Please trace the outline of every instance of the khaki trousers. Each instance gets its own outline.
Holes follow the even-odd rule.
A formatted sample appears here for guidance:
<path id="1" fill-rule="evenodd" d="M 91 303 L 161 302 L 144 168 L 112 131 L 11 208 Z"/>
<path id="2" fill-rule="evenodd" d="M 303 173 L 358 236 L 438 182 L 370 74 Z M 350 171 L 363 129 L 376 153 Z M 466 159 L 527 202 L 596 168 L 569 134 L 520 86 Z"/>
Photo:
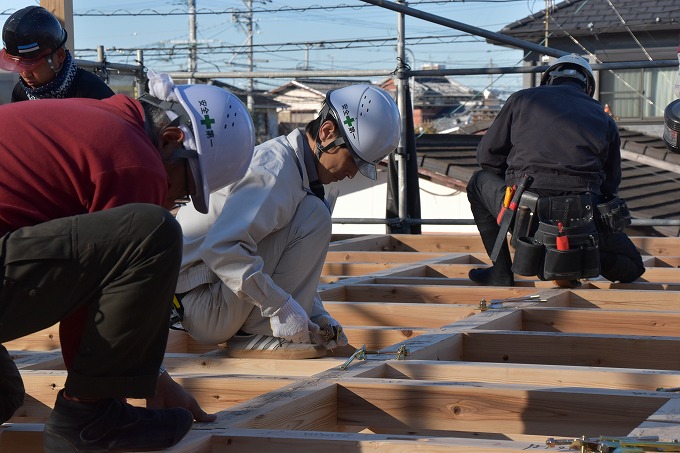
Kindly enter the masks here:
<path id="1" fill-rule="evenodd" d="M 282 229 L 272 233 L 257 244 L 257 254 L 262 257 L 264 264 L 263 272 L 269 275 L 278 286 L 289 294 L 310 314 L 329 244 L 332 224 L 328 210 L 321 200 L 315 196 L 309 194 L 300 203 L 292 220 Z M 268 318 L 262 316 L 259 308 L 251 302 L 237 297 L 221 280 L 215 283 L 202 285 L 187 293 L 182 300 L 184 311 L 183 327 L 198 341 L 214 344 L 224 343 L 240 330 L 253 334 L 273 335 Z"/>

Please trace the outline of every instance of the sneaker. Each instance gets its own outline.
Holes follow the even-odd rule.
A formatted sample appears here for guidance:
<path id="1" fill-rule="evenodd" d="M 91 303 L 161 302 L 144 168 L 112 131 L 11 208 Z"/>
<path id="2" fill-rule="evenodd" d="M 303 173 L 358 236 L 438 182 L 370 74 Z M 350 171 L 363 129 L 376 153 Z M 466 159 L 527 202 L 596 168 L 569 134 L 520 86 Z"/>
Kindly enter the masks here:
<path id="1" fill-rule="evenodd" d="M 170 447 L 179 442 L 192 427 L 193 419 L 191 412 L 184 408 L 162 409 L 149 409 L 132 406 L 119 399 L 106 399 L 92 403 L 77 402 L 65 399 L 61 390 L 58 394 L 54 409 L 45 425 L 44 432 L 44 444 L 46 453 L 77 452 L 139 451 L 159 450 Z"/>
<path id="2" fill-rule="evenodd" d="M 295 343 L 276 337 L 256 334 L 242 335 L 237 334 L 227 341 L 227 356 L 234 358 L 252 358 L 275 359 L 302 359 L 317 358 L 325 356 L 326 352 L 325 348 L 314 344 L 300 343 Z"/>

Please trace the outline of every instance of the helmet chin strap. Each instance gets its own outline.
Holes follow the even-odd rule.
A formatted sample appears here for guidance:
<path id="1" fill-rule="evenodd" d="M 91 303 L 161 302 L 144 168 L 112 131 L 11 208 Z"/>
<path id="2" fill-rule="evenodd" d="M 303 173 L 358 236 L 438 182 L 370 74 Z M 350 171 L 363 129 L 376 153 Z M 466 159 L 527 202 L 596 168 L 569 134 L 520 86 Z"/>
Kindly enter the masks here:
<path id="1" fill-rule="evenodd" d="M 316 143 L 316 151 L 315 156 L 316 154 L 317 159 L 320 159 L 321 155 L 325 152 L 334 147 L 340 146 L 346 143 L 343 137 L 339 137 L 334 140 L 325 146 L 322 146 L 321 142 L 317 138 Z"/>

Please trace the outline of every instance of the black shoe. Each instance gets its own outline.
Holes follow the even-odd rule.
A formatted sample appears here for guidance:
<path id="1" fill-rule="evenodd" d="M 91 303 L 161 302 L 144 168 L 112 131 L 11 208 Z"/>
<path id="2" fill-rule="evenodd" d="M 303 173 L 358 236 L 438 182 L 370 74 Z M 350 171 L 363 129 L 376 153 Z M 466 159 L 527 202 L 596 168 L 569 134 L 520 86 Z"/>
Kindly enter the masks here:
<path id="1" fill-rule="evenodd" d="M 167 448 L 179 442 L 192 427 L 193 419 L 191 412 L 183 408 L 165 409 L 147 409 L 133 406 L 118 399 L 107 399 L 94 403 L 82 403 L 65 399 L 62 390 L 58 394 L 54 409 L 44 427 L 44 444 L 46 453 L 67 452 L 149 451 Z"/>
<path id="2" fill-rule="evenodd" d="M 470 280 L 480 285 L 487 286 L 514 286 L 514 275 L 510 272 L 504 271 L 506 270 L 501 271 L 495 266 L 492 267 L 471 269 L 468 274 Z"/>

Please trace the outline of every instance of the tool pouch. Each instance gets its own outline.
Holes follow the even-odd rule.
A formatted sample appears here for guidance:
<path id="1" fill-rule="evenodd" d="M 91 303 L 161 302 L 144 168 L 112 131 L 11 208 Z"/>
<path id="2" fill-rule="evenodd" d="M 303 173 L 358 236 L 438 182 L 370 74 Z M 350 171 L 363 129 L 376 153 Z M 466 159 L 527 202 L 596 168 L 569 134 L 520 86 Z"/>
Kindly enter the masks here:
<path id="1" fill-rule="evenodd" d="M 592 213 L 593 212 L 589 194 L 582 194 L 573 196 L 540 198 L 537 208 L 538 228 L 533 237 L 519 237 L 516 242 L 512 271 L 517 274 L 527 276 L 537 275 L 541 280 L 593 278 L 600 274 L 600 266 L 598 244 L 599 237 Z M 569 250 L 559 250 L 557 246 L 557 236 L 567 236 Z M 559 232 L 558 222 L 569 224 Z"/>
<path id="2" fill-rule="evenodd" d="M 539 197 L 538 195 L 527 190 L 522 194 L 515 219 L 512 229 L 511 246 L 517 249 L 517 243 L 521 237 L 531 237 L 537 226 L 537 217 L 535 214 Z"/>
<path id="3" fill-rule="evenodd" d="M 543 267 L 545 252 L 545 246 L 535 241 L 533 237 L 520 237 L 516 239 L 514 257 L 512 265 L 512 272 L 519 275 L 528 276 L 534 276 L 539 274 Z"/>
<path id="4" fill-rule="evenodd" d="M 622 233 L 626 226 L 631 225 L 631 216 L 625 201 L 616 196 L 613 199 L 605 203 L 596 205 L 596 210 L 595 219 L 597 224 L 598 230 L 604 233 Z"/>
<path id="5" fill-rule="evenodd" d="M 542 268 L 536 275 L 543 280 L 563 279 L 572 280 L 597 277 L 600 272 L 600 266 L 598 244 L 598 233 L 593 220 L 582 224 L 562 228 L 562 234 L 568 238 L 569 250 L 559 250 L 556 244 L 559 233 L 559 227 L 546 222 L 540 222 L 534 240 L 545 247 L 545 256 Z"/>

